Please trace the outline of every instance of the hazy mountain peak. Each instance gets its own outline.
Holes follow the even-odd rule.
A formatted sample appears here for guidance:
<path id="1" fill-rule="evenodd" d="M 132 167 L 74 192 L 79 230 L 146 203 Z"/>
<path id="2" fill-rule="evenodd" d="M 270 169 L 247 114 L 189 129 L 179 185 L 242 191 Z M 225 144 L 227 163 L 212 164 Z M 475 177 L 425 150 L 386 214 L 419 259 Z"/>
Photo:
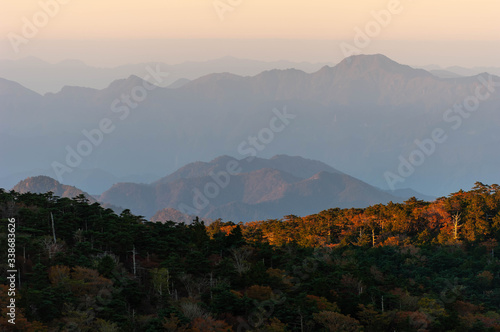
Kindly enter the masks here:
<path id="1" fill-rule="evenodd" d="M 382 54 L 361 54 L 359 55 L 353 55 L 346 58 L 341 61 L 338 65 L 343 66 L 352 66 L 350 67 L 359 66 L 378 66 L 382 67 L 389 68 L 393 66 L 401 66 L 400 64 L 393 60 Z"/>
<path id="2" fill-rule="evenodd" d="M 289 68 L 285 69 L 275 69 L 264 71 L 254 77 L 257 79 L 262 79 L 267 80 L 271 79 L 292 80 L 296 81 L 297 80 L 306 77 L 308 74 L 301 70 L 293 68 Z"/>
<path id="3" fill-rule="evenodd" d="M 64 86 L 59 92 L 54 94 L 49 92 L 44 95 L 55 95 L 59 94 L 65 96 L 78 96 L 84 94 L 92 94 L 98 91 L 97 89 L 90 88 L 86 87 L 74 86 Z"/>
<path id="4" fill-rule="evenodd" d="M 32 187 L 33 184 L 42 184 L 52 186 L 57 186 L 61 185 L 58 181 L 50 177 L 42 175 L 38 176 L 35 176 L 26 178 L 26 179 L 19 182 L 14 188 L 28 188 Z"/>
<path id="5" fill-rule="evenodd" d="M 238 160 L 230 156 L 226 155 L 222 155 L 222 156 L 217 157 L 208 163 L 213 163 L 217 164 L 227 162 L 234 160 Z"/>
<path id="6" fill-rule="evenodd" d="M 307 178 L 319 172 L 325 171 L 331 173 L 343 174 L 343 173 L 332 167 L 320 161 L 316 160 L 309 159 L 299 156 L 291 156 L 284 154 L 278 154 L 269 159 L 269 160 L 274 162 L 275 168 L 282 169 L 290 173 L 303 178 Z"/>
<path id="7" fill-rule="evenodd" d="M 335 68 L 328 65 L 326 65 L 322 67 L 315 73 L 333 73 L 334 69 Z"/>
<path id="8" fill-rule="evenodd" d="M 41 176 L 28 177 L 27 179 L 21 181 L 17 184 L 11 189 L 20 193 L 25 193 L 29 192 L 34 193 L 43 193 L 52 192 L 55 196 L 72 198 L 83 194 L 91 203 L 97 202 L 92 196 L 85 192 L 75 187 L 62 184 L 56 180 L 50 177 L 41 175 Z"/>
<path id="9" fill-rule="evenodd" d="M 268 159 L 273 160 L 285 160 L 289 161 L 293 160 L 310 161 L 314 161 L 300 156 L 292 156 L 285 154 L 278 154 Z"/>
<path id="10" fill-rule="evenodd" d="M 125 83 L 130 84 L 141 84 L 145 81 L 143 79 L 137 76 L 132 74 L 128 78 L 124 80 Z"/>
<path id="11" fill-rule="evenodd" d="M 377 54 L 367 55 L 364 54 L 360 55 L 353 55 L 342 60 L 334 69 L 340 70 L 344 73 L 347 71 L 365 72 L 379 71 L 381 70 L 390 73 L 396 73 L 415 76 L 431 76 L 433 75 L 422 69 L 416 69 L 406 65 L 403 65 L 381 54 Z"/>
<path id="12" fill-rule="evenodd" d="M 141 78 L 135 75 L 130 75 L 128 78 L 124 79 L 119 79 L 112 82 L 110 84 L 107 89 L 118 90 L 129 90 L 136 86 L 152 85 L 150 84 L 152 83 L 147 82 Z"/>
<path id="13" fill-rule="evenodd" d="M 190 82 L 190 83 L 187 84 L 196 83 L 204 83 L 208 81 L 232 80 L 239 80 L 243 78 L 243 77 L 238 75 L 227 72 L 222 72 L 220 73 L 216 73 L 210 74 L 200 77 L 200 78 Z"/>

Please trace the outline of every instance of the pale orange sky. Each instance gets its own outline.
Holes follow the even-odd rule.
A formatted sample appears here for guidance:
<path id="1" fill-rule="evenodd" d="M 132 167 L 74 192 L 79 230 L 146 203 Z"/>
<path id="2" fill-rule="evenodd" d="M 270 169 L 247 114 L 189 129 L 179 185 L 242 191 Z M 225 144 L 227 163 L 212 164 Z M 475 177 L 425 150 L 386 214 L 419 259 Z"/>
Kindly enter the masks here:
<path id="1" fill-rule="evenodd" d="M 1 1 L 0 13 L 1 58 L 15 58 L 30 56 L 51 57 L 49 49 L 58 40 L 93 40 L 184 39 L 290 39 L 313 40 L 342 40 L 350 42 L 354 39 L 356 27 L 362 29 L 373 19 L 371 12 L 387 9 L 391 0 L 309 0 L 135 0 L 64 0 L 67 4 L 61 5 L 58 13 L 47 22 L 29 42 L 26 46 L 21 45 L 19 54 L 14 54 L 6 41 L 9 33 L 22 34 L 23 18 L 32 21 L 35 14 L 41 11 L 40 2 L 46 3 L 58 0 L 22 0 L 18 1 Z M 431 41 L 462 42 L 466 46 L 471 41 L 478 41 L 491 47 L 484 46 L 474 51 L 465 46 L 468 58 L 486 52 L 497 52 L 500 47 L 499 0 L 392 0 L 400 3 L 401 13 L 392 16 L 390 24 L 382 29 L 373 39 L 367 53 L 383 42 L 398 41 L 414 42 Z M 226 12 L 222 21 L 213 6 L 217 3 L 236 3 L 232 10 Z M 331 55 L 323 57 L 318 55 L 316 60 L 311 57 L 301 59 L 305 61 L 327 60 Z M 64 55 L 54 49 L 52 54 L 54 61 Z M 216 51 L 204 48 L 208 57 L 217 55 Z M 88 50 L 89 54 L 99 52 L 97 48 Z M 280 58 L 287 59 L 285 52 Z M 80 58 L 85 61 L 86 53 Z"/>

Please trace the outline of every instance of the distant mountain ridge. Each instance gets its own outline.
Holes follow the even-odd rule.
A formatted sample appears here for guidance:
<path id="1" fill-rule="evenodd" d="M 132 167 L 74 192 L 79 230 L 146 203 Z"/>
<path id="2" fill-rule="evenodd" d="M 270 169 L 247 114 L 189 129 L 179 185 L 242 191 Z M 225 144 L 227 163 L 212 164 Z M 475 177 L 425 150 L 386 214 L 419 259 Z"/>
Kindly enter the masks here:
<path id="1" fill-rule="evenodd" d="M 309 74 L 296 69 L 276 70 L 266 71 L 251 77 L 243 77 L 231 74 L 211 74 L 192 81 L 182 87 L 186 90 L 190 90 L 193 94 L 207 98 L 222 100 L 226 98 L 248 101 L 257 96 L 263 101 L 282 100 L 314 100 L 325 105 L 333 105 L 342 104 L 356 107 L 370 105 L 389 105 L 393 106 L 410 105 L 419 100 L 439 96 L 440 104 L 444 105 L 453 103 L 474 93 L 474 89 L 479 85 L 475 77 L 456 77 L 447 79 L 436 77 L 427 71 L 400 64 L 381 54 L 352 56 L 343 60 L 334 67 L 324 66 L 319 71 Z"/>
<path id="2" fill-rule="evenodd" d="M 33 177 L 29 177 L 15 185 L 11 190 L 21 193 L 32 193 L 41 194 L 51 192 L 56 196 L 66 198 L 73 198 L 82 195 L 91 203 L 97 203 L 98 201 L 95 197 L 73 186 L 65 185 L 60 183 L 56 180 L 47 176 L 35 176 Z M 103 202 L 100 204 L 105 208 L 109 208 L 113 210 L 117 213 L 120 213 L 123 209 L 121 207 Z"/>
<path id="3" fill-rule="evenodd" d="M 56 196 L 72 198 L 83 194 L 91 203 L 97 202 L 118 212 L 122 210 L 119 206 L 128 208 L 135 214 L 144 216 L 153 221 L 172 221 L 189 223 L 197 216 L 208 222 L 221 218 L 237 222 L 281 218 L 286 215 L 307 215 L 331 208 L 365 207 L 379 203 L 402 202 L 407 198 L 396 196 L 369 185 L 320 162 L 296 156 L 278 155 L 271 158 L 238 159 L 227 156 L 218 157 L 209 162 L 194 162 L 182 167 L 175 172 L 150 184 L 130 183 L 116 183 L 101 195 L 94 197 L 72 186 L 64 185 L 47 176 L 30 177 L 18 183 L 12 190 L 22 193 L 30 192 L 37 193 L 53 192 Z M 237 174 L 227 174 L 228 164 L 236 163 Z"/>
<path id="4" fill-rule="evenodd" d="M 281 61 L 263 61 L 235 58 L 230 56 L 212 60 L 199 62 L 190 61 L 178 64 L 169 64 L 158 62 L 142 63 L 123 65 L 111 68 L 102 68 L 88 65 L 79 60 L 66 60 L 55 64 L 49 63 L 34 57 L 17 60 L 0 60 L 0 76 L 20 83 L 41 94 L 49 92 L 55 93 L 59 91 L 65 86 L 79 86 L 97 89 L 103 89 L 119 77 L 139 76 L 144 75 L 146 66 L 154 67 L 159 64 L 162 69 L 170 73 L 169 77 L 165 78 L 164 87 L 175 88 L 186 83 L 186 80 L 192 80 L 213 72 L 230 72 L 240 75 L 255 75 L 262 71 L 274 68 L 297 68 L 309 72 L 316 71 L 327 63 L 316 63 Z"/>
<path id="5" fill-rule="evenodd" d="M 179 169 L 173 173 L 154 182 L 154 184 L 160 184 L 172 182 L 179 179 L 197 177 L 207 176 L 211 173 L 217 173 L 225 170 L 228 163 L 232 161 L 237 162 L 241 169 L 241 173 L 246 173 L 264 168 L 274 169 L 283 171 L 300 178 L 305 178 L 310 177 L 319 172 L 324 171 L 341 174 L 343 173 L 319 161 L 307 159 L 298 156 L 294 157 L 286 155 L 277 155 L 269 159 L 255 157 L 248 161 L 244 161 L 228 156 L 221 156 L 209 162 L 197 162 L 191 163 Z"/>
<path id="6" fill-rule="evenodd" d="M 80 195 L 84 195 L 92 204 L 98 201 L 87 193 L 73 186 L 64 185 L 53 179 L 49 177 L 45 176 L 36 176 L 34 177 L 30 177 L 22 181 L 15 185 L 12 189 L 13 190 L 20 193 L 25 193 L 29 192 L 34 193 L 43 193 L 52 192 L 56 196 L 69 198 L 73 198 Z"/>
<path id="7" fill-rule="evenodd" d="M 305 215 L 333 207 L 364 207 L 378 203 L 386 203 L 390 201 L 404 201 L 401 197 L 393 196 L 341 172 L 327 165 L 317 161 L 283 155 L 278 155 L 270 159 L 258 158 L 250 160 L 221 156 L 209 162 L 196 162 L 186 165 L 175 172 L 151 184 L 120 183 L 113 186 L 100 196 L 100 202 L 129 207 L 132 212 L 151 218 L 164 218 L 175 214 L 172 209 L 179 211 L 186 215 L 196 215 L 202 218 L 213 220 L 220 218 L 237 222 L 274 218 L 280 218 L 288 214 Z M 230 162 L 237 163 L 239 174 L 229 175 L 225 170 Z"/>
<path id="8" fill-rule="evenodd" d="M 457 104 L 461 105 L 478 91 L 485 92 L 484 81 L 500 82 L 500 77 L 486 75 L 469 77 L 439 78 L 425 71 L 400 64 L 382 55 L 361 55 L 349 57 L 334 67 L 324 66 L 311 74 L 295 69 L 269 70 L 250 77 L 225 73 L 210 74 L 172 89 L 157 87 L 129 105 L 123 98 L 145 83 L 138 75 L 115 82 L 100 90 L 78 87 L 68 87 L 55 94 L 51 93 L 41 96 L 27 91 L 16 83 L 6 81 L 8 94 L 0 96 L 2 119 L 0 123 L 0 155 L 16 155 L 16 163 L 0 161 L 0 179 L 29 166 L 30 169 L 47 169 L 55 161 L 65 163 L 68 147 L 75 149 L 78 142 L 87 139 L 81 132 L 96 128 L 102 119 L 110 119 L 117 130 L 103 137 L 103 142 L 84 158 L 80 167 L 87 169 L 101 169 L 112 174 L 137 174 L 147 162 L 149 172 L 156 174 L 170 173 L 193 160 L 207 160 L 218 155 L 247 157 L 238 151 L 239 145 L 268 127 L 273 116 L 273 109 L 286 110 L 297 118 L 283 130 L 276 133 L 261 155 L 267 157 L 277 154 L 299 155 L 331 164 L 357 178 L 381 188 L 388 188 L 384 172 L 397 172 L 401 158 L 406 158 L 418 147 L 415 142 L 427 139 L 435 128 L 443 128 L 449 138 L 395 189 L 410 187 L 422 192 L 438 195 L 471 186 L 478 179 L 486 183 L 498 183 L 496 168 L 500 161 L 500 155 L 491 153 L 500 143 L 498 110 L 500 106 L 499 88 L 479 103 L 479 110 L 462 117 L 459 113 L 447 113 Z"/>
<path id="9" fill-rule="evenodd" d="M 149 183 L 159 177 L 150 174 L 140 175 L 131 175 L 123 177 L 118 177 L 108 172 L 98 169 L 74 169 L 73 172 L 64 176 L 64 180 L 65 184 L 78 188 L 92 195 L 92 196 L 101 194 L 115 183 L 124 182 Z M 6 188 L 11 188 L 26 178 L 38 176 L 54 177 L 53 170 L 51 169 L 35 169 L 27 171 L 19 172 L 6 177 L 0 178 L 0 187 Z"/>

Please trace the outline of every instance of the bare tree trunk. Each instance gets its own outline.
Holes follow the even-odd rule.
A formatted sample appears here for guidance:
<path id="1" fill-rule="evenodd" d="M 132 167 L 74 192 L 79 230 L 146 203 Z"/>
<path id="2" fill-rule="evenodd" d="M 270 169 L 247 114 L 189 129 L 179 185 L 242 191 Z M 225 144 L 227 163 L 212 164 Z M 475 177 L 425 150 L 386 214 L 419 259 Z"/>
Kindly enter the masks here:
<path id="1" fill-rule="evenodd" d="M 300 310 L 300 307 L 298 313 L 299 313 L 300 319 L 301 332 L 305 331 L 304 330 L 303 325 L 303 316 Z"/>
<path id="2" fill-rule="evenodd" d="M 458 228 L 461 226 L 459 225 L 458 225 L 461 220 L 461 215 L 462 214 L 458 213 L 453 216 L 454 234 L 454 240 L 457 240 L 458 236 Z"/>
<path id="3" fill-rule="evenodd" d="M 210 299 L 212 300 L 213 295 L 212 291 L 213 285 L 213 274 L 211 270 L 210 275 Z"/>
<path id="4" fill-rule="evenodd" d="M 133 271 L 135 277 L 136 275 L 136 257 L 135 244 L 133 247 L 133 252 L 132 250 L 133 256 Z"/>
<path id="5" fill-rule="evenodd" d="M 56 238 L 55 229 L 53 216 L 52 212 L 50 213 L 51 217 L 51 222 L 53 235 L 54 243 L 55 244 L 57 243 Z"/>

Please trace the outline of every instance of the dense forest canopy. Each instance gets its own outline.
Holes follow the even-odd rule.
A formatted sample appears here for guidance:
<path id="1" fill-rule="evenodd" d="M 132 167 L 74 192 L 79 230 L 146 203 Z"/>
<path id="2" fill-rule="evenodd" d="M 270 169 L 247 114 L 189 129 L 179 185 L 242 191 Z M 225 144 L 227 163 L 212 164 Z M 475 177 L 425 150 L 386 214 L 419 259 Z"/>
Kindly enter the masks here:
<path id="1" fill-rule="evenodd" d="M 282 219 L 241 223 L 217 221 L 207 225 L 197 218 L 192 224 L 149 222 L 127 210 L 119 215 L 80 196 L 73 199 L 56 197 L 52 194 L 22 194 L 0 190 L 1 247 L 7 249 L 7 220 L 14 218 L 16 225 L 17 309 L 15 326 L 7 322 L 7 250 L 1 250 L 0 267 L 3 271 L 0 298 L 2 315 L 0 325 L 3 330 L 32 331 L 500 331 L 500 186 L 477 183 L 473 190 L 459 192 L 428 202 L 411 199 L 403 203 L 371 206 L 365 209 L 332 209 L 304 217 L 286 216 Z"/>

